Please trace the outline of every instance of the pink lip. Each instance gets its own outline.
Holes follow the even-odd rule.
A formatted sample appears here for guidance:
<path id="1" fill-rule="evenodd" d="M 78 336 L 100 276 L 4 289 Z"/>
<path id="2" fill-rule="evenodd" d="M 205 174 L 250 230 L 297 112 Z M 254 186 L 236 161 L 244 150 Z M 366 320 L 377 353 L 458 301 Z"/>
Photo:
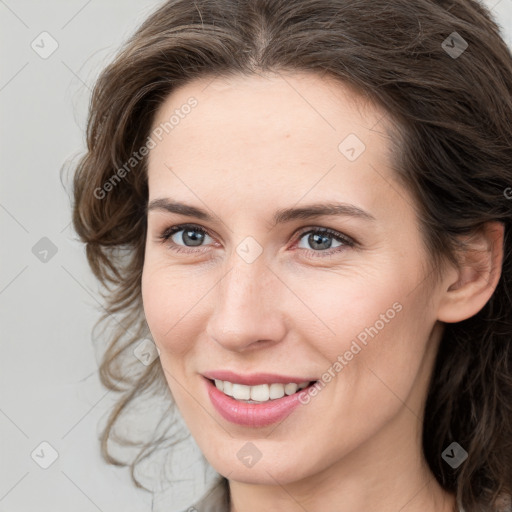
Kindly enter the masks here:
<path id="1" fill-rule="evenodd" d="M 300 404 L 298 392 L 275 400 L 254 404 L 238 401 L 217 389 L 214 383 L 207 378 L 205 380 L 208 394 L 214 407 L 224 419 L 239 425 L 254 427 L 263 427 L 283 420 Z M 294 382 L 293 379 L 285 382 Z M 232 381 L 226 378 L 221 380 L 227 380 Z"/>
<path id="2" fill-rule="evenodd" d="M 208 379 L 215 380 L 214 379 L 252 386 L 262 384 L 283 383 L 281 384 L 295 383 L 299 384 L 303 382 L 309 382 L 317 380 L 317 378 L 302 377 L 281 375 L 266 373 L 262 373 L 242 375 L 226 370 L 221 370 L 217 371 L 205 372 L 201 374 Z"/>

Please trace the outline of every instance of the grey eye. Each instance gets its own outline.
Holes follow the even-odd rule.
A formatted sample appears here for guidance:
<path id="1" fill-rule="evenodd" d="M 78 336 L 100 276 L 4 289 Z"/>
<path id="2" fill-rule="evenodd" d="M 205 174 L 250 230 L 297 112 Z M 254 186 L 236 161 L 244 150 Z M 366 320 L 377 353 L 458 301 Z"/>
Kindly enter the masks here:
<path id="1" fill-rule="evenodd" d="M 195 228 L 182 228 L 174 233 L 170 238 L 177 245 L 184 245 L 188 247 L 195 247 L 200 246 L 205 239 L 205 238 L 210 236 L 202 230 Z M 179 239 L 182 244 L 178 242 Z"/>
<path id="2" fill-rule="evenodd" d="M 298 247 L 308 249 L 323 250 L 333 247 L 333 242 L 340 244 L 334 247 L 337 247 L 343 245 L 343 243 L 335 240 L 335 236 L 331 234 L 320 231 L 312 231 L 303 234 L 300 238 L 302 241 L 307 235 L 306 243 L 310 244 L 310 247 L 300 246 L 300 241 Z"/>

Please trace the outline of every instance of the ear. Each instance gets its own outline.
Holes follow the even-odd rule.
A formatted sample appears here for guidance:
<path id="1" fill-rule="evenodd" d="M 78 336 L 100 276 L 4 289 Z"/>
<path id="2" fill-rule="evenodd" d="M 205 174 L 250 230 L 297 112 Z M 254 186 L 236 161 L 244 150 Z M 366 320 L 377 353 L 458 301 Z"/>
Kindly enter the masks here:
<path id="1" fill-rule="evenodd" d="M 452 323 L 459 322 L 473 316 L 481 310 L 492 296 L 501 276 L 503 258 L 504 224 L 500 222 L 495 221 L 484 224 L 475 234 L 464 237 L 463 241 L 467 245 L 466 249 L 459 253 L 459 264 L 457 268 L 453 268 L 448 272 L 443 282 L 442 296 L 439 303 L 438 314 L 438 319 L 443 322 Z"/>

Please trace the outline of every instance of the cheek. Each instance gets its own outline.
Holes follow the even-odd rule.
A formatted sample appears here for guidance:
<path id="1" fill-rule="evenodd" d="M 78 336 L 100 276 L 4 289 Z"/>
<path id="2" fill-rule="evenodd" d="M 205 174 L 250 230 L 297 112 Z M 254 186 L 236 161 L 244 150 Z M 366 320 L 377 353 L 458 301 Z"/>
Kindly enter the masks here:
<path id="1" fill-rule="evenodd" d="M 301 333 L 306 335 L 308 340 L 316 344 L 319 350 L 332 362 L 336 360 L 337 356 L 351 349 L 352 342 L 357 341 L 362 349 L 369 345 L 370 340 L 384 337 L 385 333 L 396 328 L 396 324 L 403 321 L 403 301 L 406 294 L 403 281 L 387 278 L 384 272 L 374 275 L 370 272 L 364 275 L 335 275 L 330 271 L 311 280 L 304 279 L 298 287 L 293 288 L 307 307 L 296 301 L 295 321 L 300 324 Z M 353 350 L 357 352 L 357 345 Z"/>
<path id="2" fill-rule="evenodd" d="M 145 317 L 153 338 L 160 351 L 159 359 L 170 391 L 179 409 L 185 411 L 188 405 L 187 395 L 183 396 L 183 384 L 186 380 L 186 372 L 183 366 L 187 354 L 191 348 L 190 338 L 184 331 L 184 327 L 188 318 L 186 314 L 189 309 L 188 302 L 174 282 L 169 277 L 171 273 L 155 266 L 145 265 L 143 271 L 141 283 L 141 290 Z"/>
<path id="3" fill-rule="evenodd" d="M 414 272 L 404 273 L 395 268 L 396 272 L 369 273 L 365 276 L 356 276 L 351 279 L 317 280 L 314 288 L 315 292 L 308 295 L 307 304 L 317 315 L 309 328 L 309 336 L 304 319 L 302 323 L 301 331 L 323 356 L 325 372 L 329 371 L 337 376 L 343 374 L 343 382 L 349 382 L 360 390 L 371 381 L 377 379 L 370 370 L 372 370 L 394 388 L 404 389 L 411 385 L 423 357 L 433 318 L 420 291 L 410 293 L 414 288 Z M 297 294 L 306 293 L 306 282 L 303 291 Z"/>
<path id="4" fill-rule="evenodd" d="M 141 288 L 145 317 L 154 340 L 161 350 L 163 363 L 167 360 L 167 355 L 173 355 L 168 360 L 174 362 L 179 361 L 179 356 L 194 349 L 194 341 L 204 329 L 205 321 L 203 313 L 208 300 L 206 295 L 210 286 L 206 280 L 207 275 L 188 275 L 187 268 L 175 268 L 160 259 L 150 260 L 146 260 L 143 270 Z"/>
<path id="5" fill-rule="evenodd" d="M 171 278 L 172 273 L 156 265 L 150 263 L 144 266 L 141 285 L 143 303 L 146 320 L 155 341 L 159 345 L 161 350 L 169 348 L 167 340 L 171 338 L 179 339 L 179 330 L 180 326 L 179 319 L 186 314 L 188 301 L 180 287 L 180 282 Z"/>
<path id="6" fill-rule="evenodd" d="M 160 279 L 161 273 L 152 268 L 151 265 L 145 264 L 142 275 L 141 288 L 144 311 L 147 323 L 155 340 L 161 340 L 163 332 L 171 326 L 166 326 L 169 320 L 166 313 L 173 310 L 172 295 L 168 292 L 168 288 Z"/>

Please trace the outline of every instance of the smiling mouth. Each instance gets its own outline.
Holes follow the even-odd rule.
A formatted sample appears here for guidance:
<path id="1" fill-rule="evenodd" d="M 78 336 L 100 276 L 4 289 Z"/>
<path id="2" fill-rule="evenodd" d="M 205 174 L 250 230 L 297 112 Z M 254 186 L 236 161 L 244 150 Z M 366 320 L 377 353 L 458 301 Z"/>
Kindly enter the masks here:
<path id="1" fill-rule="evenodd" d="M 318 382 L 319 381 L 306 381 L 298 383 L 291 382 L 286 384 L 279 383 L 261 384 L 252 386 L 215 379 L 207 379 L 220 391 L 225 395 L 230 397 L 235 400 L 250 404 L 261 404 L 275 401 L 281 398 L 295 394 Z"/>

